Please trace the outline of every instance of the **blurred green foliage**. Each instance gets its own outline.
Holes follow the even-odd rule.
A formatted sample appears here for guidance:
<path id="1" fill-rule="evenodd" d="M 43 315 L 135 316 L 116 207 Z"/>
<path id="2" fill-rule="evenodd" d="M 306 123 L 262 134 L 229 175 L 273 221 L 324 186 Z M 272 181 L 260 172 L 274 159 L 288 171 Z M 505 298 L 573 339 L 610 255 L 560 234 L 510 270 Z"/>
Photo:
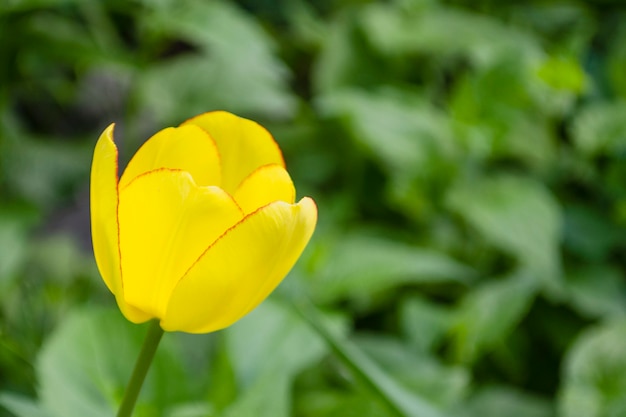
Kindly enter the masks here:
<path id="1" fill-rule="evenodd" d="M 617 1 L 388 0 L 259 1 L 141 0 L 5 0 L 0 3 L 0 398 L 1 415 L 24 417 L 110 416 L 119 402 L 146 327 L 126 324 L 99 277 L 90 252 L 87 196 L 91 150 L 100 131 L 114 121 L 124 161 L 151 133 L 207 110 L 224 109 L 258 120 L 269 128 L 280 143 L 300 195 L 313 195 L 320 207 L 320 225 L 306 253 L 275 295 L 241 322 L 215 335 L 167 334 L 137 408 L 137 416 L 192 417 L 332 417 L 405 415 L 411 417 L 615 417 L 626 416 L 626 278 L 626 7 Z"/>

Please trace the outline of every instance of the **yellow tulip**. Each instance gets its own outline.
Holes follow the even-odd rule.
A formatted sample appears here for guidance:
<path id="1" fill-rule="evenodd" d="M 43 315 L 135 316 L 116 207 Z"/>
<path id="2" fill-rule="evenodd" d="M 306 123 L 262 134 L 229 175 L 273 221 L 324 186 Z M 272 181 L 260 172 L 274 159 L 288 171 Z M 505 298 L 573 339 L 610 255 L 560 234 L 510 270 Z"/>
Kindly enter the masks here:
<path id="1" fill-rule="evenodd" d="M 295 189 L 285 166 L 280 149 L 268 131 L 256 123 L 219 110 L 197 116 L 177 127 L 161 130 L 149 139 L 132 158 L 122 176 L 118 180 L 118 153 L 113 138 L 113 124 L 103 132 L 95 148 L 91 174 L 91 215 L 92 237 L 96 262 L 106 285 L 115 296 L 120 309 L 127 319 L 136 323 L 158 318 L 163 330 L 204 333 L 226 328 L 252 310 L 270 294 L 294 265 L 313 233 L 317 218 L 317 208 L 312 199 L 305 197 L 295 204 Z"/>

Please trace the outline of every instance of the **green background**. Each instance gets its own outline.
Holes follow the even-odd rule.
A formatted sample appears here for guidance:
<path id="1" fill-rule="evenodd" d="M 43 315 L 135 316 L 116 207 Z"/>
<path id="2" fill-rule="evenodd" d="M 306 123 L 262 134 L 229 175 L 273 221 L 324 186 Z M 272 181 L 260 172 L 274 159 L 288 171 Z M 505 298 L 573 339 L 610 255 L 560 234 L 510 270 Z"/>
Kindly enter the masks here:
<path id="1" fill-rule="evenodd" d="M 101 130 L 114 121 L 123 162 L 154 132 L 205 111 L 224 109 L 261 122 L 277 137 L 300 196 L 310 195 L 318 202 L 320 219 L 315 236 L 293 271 L 270 299 L 233 327 L 210 335 L 166 334 L 136 410 L 139 417 L 358 417 L 403 415 L 410 417 L 626 417 L 626 35 L 626 5 L 618 1 L 324 0 L 320 1 L 64 0 L 1 0 L 0 11 L 0 417 L 101 417 L 114 415 L 146 328 L 126 323 L 99 277 L 92 255 L 89 233 L 88 180 L 93 147 Z"/>

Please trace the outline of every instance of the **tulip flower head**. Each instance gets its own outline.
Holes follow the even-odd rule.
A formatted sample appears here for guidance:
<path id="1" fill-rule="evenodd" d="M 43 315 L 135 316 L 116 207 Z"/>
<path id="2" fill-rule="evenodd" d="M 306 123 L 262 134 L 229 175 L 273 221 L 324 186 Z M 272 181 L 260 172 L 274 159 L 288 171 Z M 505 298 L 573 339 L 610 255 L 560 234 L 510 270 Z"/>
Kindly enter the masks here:
<path id="1" fill-rule="evenodd" d="M 94 252 L 99 271 L 125 317 L 136 324 L 157 318 L 163 330 L 204 333 L 226 328 L 252 310 L 270 294 L 294 265 L 313 233 L 317 218 L 317 208 L 312 199 L 305 197 L 296 203 L 294 186 L 286 170 L 280 149 L 268 131 L 256 123 L 219 110 L 197 116 L 174 128 L 167 128 L 155 134 L 133 156 L 122 176 L 118 179 L 118 153 L 113 138 L 113 124 L 102 133 L 95 148 L 91 174 L 91 221 Z"/>

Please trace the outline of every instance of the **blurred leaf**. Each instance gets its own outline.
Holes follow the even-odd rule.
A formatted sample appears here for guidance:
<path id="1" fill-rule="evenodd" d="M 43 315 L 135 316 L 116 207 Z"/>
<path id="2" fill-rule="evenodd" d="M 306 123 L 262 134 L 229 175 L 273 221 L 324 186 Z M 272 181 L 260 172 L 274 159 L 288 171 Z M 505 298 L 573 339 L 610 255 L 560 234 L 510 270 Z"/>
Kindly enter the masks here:
<path id="1" fill-rule="evenodd" d="M 408 342 L 420 352 L 425 353 L 434 353 L 433 349 L 448 331 L 453 319 L 452 312 L 444 307 L 420 297 L 412 297 L 403 302 L 400 309 L 400 322 L 403 334 L 408 340 Z"/>
<path id="2" fill-rule="evenodd" d="M 558 400 L 559 410 L 559 415 L 563 417 L 616 417 L 623 416 L 626 409 L 626 398 L 624 394 L 626 390 L 626 321 L 622 318 L 586 329 L 574 343 L 565 358 L 563 372 L 563 383 Z"/>
<path id="3" fill-rule="evenodd" d="M 446 409 L 460 401 L 466 393 L 469 386 L 470 376 L 465 369 L 458 367 L 447 367 L 440 363 L 434 358 L 412 350 L 405 345 L 396 340 L 379 335 L 361 335 L 355 341 L 357 346 L 365 353 L 380 365 L 382 369 L 411 392 L 415 392 L 429 401 Z"/>
<path id="4" fill-rule="evenodd" d="M 570 59 L 555 57 L 551 57 L 545 61 L 538 69 L 538 76 L 551 87 L 557 90 L 564 90 L 578 93 L 582 92 L 585 86 L 585 74 L 577 62 Z"/>
<path id="5" fill-rule="evenodd" d="M 453 348 L 457 360 L 463 363 L 471 363 L 487 352 L 503 342 L 525 315 L 529 309 L 535 295 L 535 286 L 532 279 L 522 273 L 497 281 L 488 282 L 474 289 L 465 296 L 458 307 L 457 314 L 451 329 L 454 343 Z"/>
<path id="6" fill-rule="evenodd" d="M 385 79 L 388 74 L 385 70 L 388 65 L 386 61 L 377 58 L 365 42 L 364 36 L 359 30 L 357 14 L 353 10 L 347 9 L 342 12 L 330 23 L 327 34 L 323 40 L 321 50 L 314 63 L 312 70 L 312 87 L 314 92 L 318 94 L 331 94 L 346 87 L 369 86 L 374 85 Z"/>
<path id="7" fill-rule="evenodd" d="M 529 114 L 526 116 L 547 120 L 542 127 L 546 135 L 552 136 L 556 133 L 551 129 L 552 120 L 547 117 L 566 117 L 574 111 L 579 98 L 589 91 L 591 83 L 587 74 L 584 69 L 584 63 L 574 56 L 554 54 L 544 57 L 542 61 L 532 64 L 526 74 L 525 82 L 534 106 L 543 116 Z"/>
<path id="8" fill-rule="evenodd" d="M 320 360 L 327 350 L 324 340 L 306 324 L 298 314 L 291 309 L 272 299 L 268 299 L 260 305 L 250 314 L 229 328 L 224 331 L 229 355 L 238 383 L 243 387 L 253 386 L 257 378 L 264 377 L 268 373 L 283 373 L 291 378 L 304 368 Z M 345 327 L 343 321 L 335 317 L 326 317 L 333 329 L 339 329 Z M 251 345 L 255 346 L 254 350 L 249 349 Z"/>
<path id="9" fill-rule="evenodd" d="M 384 238 L 355 233 L 343 237 L 328 251 L 329 255 L 323 268 L 316 273 L 311 283 L 316 297 L 320 302 L 329 303 L 345 298 L 355 300 L 362 304 L 384 291 L 400 287 L 401 285 L 446 282 L 466 282 L 474 276 L 474 271 L 444 254 L 428 249 L 416 247 Z"/>
<path id="10" fill-rule="evenodd" d="M 325 114 L 336 117 L 344 123 L 356 143 L 364 148 L 387 169 L 390 176 L 411 176 L 435 172 L 441 174 L 445 173 L 441 168 L 454 157 L 457 151 L 448 118 L 444 114 L 415 94 L 406 93 L 391 89 L 385 89 L 377 92 L 368 92 L 356 90 L 337 91 L 322 97 L 318 104 Z"/>
<path id="11" fill-rule="evenodd" d="M 458 412 L 457 417 L 500 417 L 504 414 L 508 417 L 552 417 L 555 415 L 552 407 L 549 401 L 511 388 L 503 387 L 489 387 L 483 389 L 474 395 L 470 400 L 468 404 L 464 404 Z"/>
<path id="12" fill-rule="evenodd" d="M 65 6 L 74 3 L 75 0 L 4 0 L 0 5 L 0 13 L 15 12 L 20 12 L 47 7 L 54 7 Z"/>
<path id="13" fill-rule="evenodd" d="M 224 332 L 218 334 L 216 350 L 211 357 L 211 363 L 210 370 L 207 374 L 209 382 L 207 396 L 210 400 L 211 404 L 216 411 L 222 411 L 236 399 L 238 391 L 236 377 L 228 350 L 227 341 Z"/>
<path id="14" fill-rule="evenodd" d="M 28 137 L 14 138 L 0 156 L 0 164 L 4 166 L 7 176 L 7 181 L 12 187 L 15 193 L 36 204 L 43 208 L 49 208 L 58 204 L 63 198 L 68 186 L 80 178 L 86 180 L 91 161 L 92 144 L 84 144 L 80 146 L 62 142 L 34 140 Z"/>
<path id="15" fill-rule="evenodd" d="M 64 63 L 76 65 L 76 60 L 80 59 L 82 64 L 95 61 L 101 54 L 91 38 L 88 28 L 69 13 L 47 13 L 43 12 L 30 15 L 22 24 L 22 30 L 27 30 L 28 35 L 32 37 L 31 49 L 23 50 L 24 54 L 20 57 L 22 70 L 26 72 L 27 76 L 43 75 L 44 71 L 49 71 L 48 76 L 60 71 L 62 67 L 58 64 Z M 51 72 L 51 68 L 45 64 L 51 60 L 57 60 L 56 67 Z M 76 3 L 72 0 L 65 3 Z M 45 83 L 50 80 L 40 80 Z"/>
<path id="16" fill-rule="evenodd" d="M 611 250 L 617 242 L 619 237 L 619 233 L 606 215 L 593 207 L 587 205 L 575 204 L 570 204 L 564 208 L 564 246 L 573 251 L 578 255 L 588 260 L 595 262 L 604 262 L 610 254 Z"/>
<path id="17" fill-rule="evenodd" d="M 567 281 L 567 288 L 570 295 L 571 302 L 580 314 L 593 318 L 607 316 L 623 315 L 626 311 L 626 287 L 623 274 L 619 269 L 608 266 L 599 266 L 595 267 L 589 266 L 589 267 L 578 269 L 569 274 Z"/>
<path id="18" fill-rule="evenodd" d="M 588 3 L 568 2 L 543 2 L 513 6 L 514 16 L 510 22 L 532 31 L 536 36 L 540 37 L 548 44 L 549 48 L 563 53 L 579 55 L 584 53 L 589 48 L 592 37 L 597 35 L 596 22 Z"/>
<path id="19" fill-rule="evenodd" d="M 370 41 L 381 51 L 397 54 L 417 53 L 435 55 L 465 54 L 476 66 L 487 66 L 513 52 L 519 56 L 529 60 L 537 58 L 540 54 L 538 42 L 531 34 L 505 25 L 492 17 L 450 7 L 426 7 L 407 11 L 384 4 L 376 4 L 366 9 L 363 18 L 364 27 Z"/>
<path id="20" fill-rule="evenodd" d="M 298 372 L 320 360 L 328 352 L 324 340 L 307 325 L 297 313 L 269 298 L 247 316 L 225 331 L 227 351 L 242 393 L 236 398 L 235 402 L 224 411 L 224 416 L 233 417 L 289 417 L 290 413 L 290 387 L 292 380 Z M 324 319 L 335 329 L 343 328 L 343 321 L 335 317 L 328 317 Z M 250 345 L 256 347 L 251 350 Z"/>
<path id="21" fill-rule="evenodd" d="M 424 417 L 437 417 L 442 415 L 438 410 L 418 395 L 406 389 L 401 385 L 366 355 L 355 345 L 346 339 L 338 335 L 327 325 L 313 305 L 306 302 L 301 302 L 295 307 L 314 329 L 318 332 L 342 363 L 352 372 L 355 377 L 375 394 L 383 403 L 387 405 L 390 411 L 399 416 Z"/>
<path id="22" fill-rule="evenodd" d="M 5 393 L 0 393 L 0 404 L 4 407 L 9 410 L 17 417 L 53 417 L 53 415 L 44 410 L 42 410 L 40 406 L 32 400 L 13 393 L 3 392 Z"/>
<path id="23" fill-rule="evenodd" d="M 64 417 L 111 416 L 118 406 L 140 350 L 146 327 L 131 324 L 116 310 L 82 310 L 69 315 L 46 342 L 40 354 L 37 365 L 42 406 L 55 415 Z M 164 338 L 142 391 L 137 408 L 136 416 L 158 416 L 170 405 L 186 399 L 193 383 L 182 367 L 179 355 L 168 333 Z"/>
<path id="24" fill-rule="evenodd" d="M 146 13 L 145 24 L 154 30 L 181 37 L 199 47 L 198 53 L 186 53 L 154 64 L 142 71 L 139 80 L 139 92 L 142 103 L 156 113 L 158 120 L 175 123 L 208 110 L 222 108 L 235 112 L 261 114 L 276 118 L 290 117 L 295 111 L 296 101 L 287 88 L 286 80 L 288 73 L 286 66 L 277 58 L 273 41 L 258 23 L 230 3 L 224 1 L 175 3 L 165 8 L 154 7 L 153 13 Z"/>
<path id="25" fill-rule="evenodd" d="M 571 130 L 576 147 L 585 155 L 593 156 L 602 154 L 615 155 L 623 155 L 626 150 L 626 119 L 623 114 L 626 114 L 626 101 L 616 101 L 614 102 L 596 102 L 585 107 L 579 112 L 571 127 Z"/>
<path id="26" fill-rule="evenodd" d="M 561 270 L 559 248 L 562 223 L 560 208 L 552 195 L 539 183 L 529 178 L 508 176 L 500 176 L 463 182 L 449 191 L 448 200 L 450 208 L 463 218 L 496 248 L 506 251 L 517 258 L 521 266 L 529 270 L 537 277 L 549 294 L 554 294 L 562 289 Z"/>
<path id="27" fill-rule="evenodd" d="M 326 24 L 315 12 L 313 5 L 305 1 L 299 0 L 286 2 L 285 7 L 289 19 L 291 33 L 297 41 L 309 45 L 321 46 L 327 38 L 328 28 Z"/>
<path id="28" fill-rule="evenodd" d="M 613 32 L 611 38 L 611 42 L 607 58 L 608 61 L 607 66 L 608 74 L 613 87 L 617 93 L 623 100 L 626 99 L 626 74 L 623 69 L 626 65 L 626 25 L 620 20 L 621 24 L 618 29 Z"/>
<path id="29" fill-rule="evenodd" d="M 267 372 L 257 378 L 253 385 L 246 390 L 237 400 L 220 415 L 220 417 L 288 417 L 291 415 L 290 410 L 290 377 L 285 370 L 279 370 L 277 371 Z"/>
<path id="30" fill-rule="evenodd" d="M 177 405 L 167 410 L 165 417 L 212 417 L 216 416 L 216 415 L 213 409 L 209 404 L 205 403 L 188 403 L 190 404 Z"/>
<path id="31" fill-rule="evenodd" d="M 543 82 L 539 83 L 535 68 L 527 68 L 522 65 L 517 56 L 511 56 L 481 72 L 469 72 L 460 76 L 455 85 L 449 104 L 451 113 L 459 124 L 459 139 L 464 144 L 469 156 L 481 160 L 488 158 L 514 158 L 525 162 L 532 167 L 548 165 L 554 157 L 555 152 L 552 134 L 546 116 L 551 113 L 562 110 L 562 103 L 552 103 L 559 100 L 559 96 L 552 88 L 546 89 Z"/>
<path id="32" fill-rule="evenodd" d="M 27 260 L 29 250 L 28 245 L 28 233 L 33 221 L 33 214 L 21 207 L 12 208 L 12 209 L 0 207 L 0 248 L 3 248 L 0 252 L 0 290 L 0 300 L 5 292 L 5 287 L 16 275 L 19 270 Z"/>
<path id="33" fill-rule="evenodd" d="M 39 240 L 35 246 L 31 248 L 31 263 L 37 265 L 42 269 L 41 274 L 45 273 L 50 281 L 54 281 L 62 286 L 65 286 L 81 274 L 91 270 L 92 264 L 92 260 L 85 257 L 85 253 L 79 248 L 75 238 L 65 234 L 57 234 L 48 236 Z"/>
<path id="34" fill-rule="evenodd" d="M 316 392 L 306 392 L 298 398 L 296 405 L 296 415 L 304 417 L 389 417 L 389 411 L 374 397 L 365 392 L 349 393 L 345 393 L 335 389 L 330 389 L 326 391 Z"/>

